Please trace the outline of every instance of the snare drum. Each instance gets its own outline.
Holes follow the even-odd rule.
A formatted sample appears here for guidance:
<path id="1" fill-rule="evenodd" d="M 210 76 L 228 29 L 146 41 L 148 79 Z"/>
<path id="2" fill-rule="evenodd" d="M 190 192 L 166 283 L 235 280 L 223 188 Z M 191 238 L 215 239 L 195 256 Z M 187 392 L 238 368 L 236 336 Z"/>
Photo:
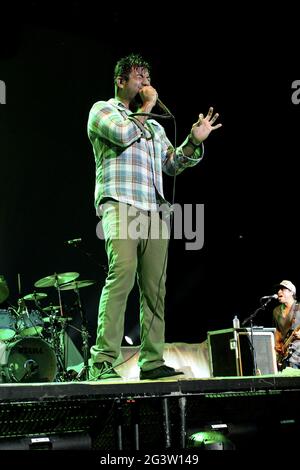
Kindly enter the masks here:
<path id="1" fill-rule="evenodd" d="M 46 341 L 38 337 L 24 337 L 17 341 L 5 344 L 4 361 L 2 358 L 2 369 L 6 371 L 6 378 L 7 382 L 25 382 L 29 383 L 42 382 L 53 382 L 56 376 L 57 370 L 57 362 L 55 352 Z"/>
<path id="2" fill-rule="evenodd" d="M 6 341 L 12 339 L 16 334 L 16 318 L 14 313 L 9 309 L 5 310 L 6 309 L 0 309 L 0 340 Z"/>
<path id="3" fill-rule="evenodd" d="M 44 327 L 44 322 L 41 315 L 39 311 L 35 310 L 30 312 L 26 310 L 19 315 L 17 322 L 17 328 L 19 336 L 33 336 L 41 334 Z"/>

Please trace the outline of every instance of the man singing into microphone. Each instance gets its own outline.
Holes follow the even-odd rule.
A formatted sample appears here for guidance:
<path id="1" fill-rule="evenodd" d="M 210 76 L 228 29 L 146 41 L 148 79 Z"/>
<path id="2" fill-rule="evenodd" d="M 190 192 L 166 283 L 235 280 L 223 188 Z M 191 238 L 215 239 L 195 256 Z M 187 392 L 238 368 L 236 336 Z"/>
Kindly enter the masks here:
<path id="1" fill-rule="evenodd" d="M 275 347 L 277 354 L 277 360 L 280 371 L 286 367 L 291 367 L 295 369 L 300 369 L 300 306 L 296 299 L 296 287 L 290 280 L 284 280 L 277 286 L 278 290 L 278 297 L 279 305 L 273 309 L 273 316 L 276 328 L 275 335 Z"/>
<path id="2" fill-rule="evenodd" d="M 211 107 L 205 117 L 201 114 L 182 145 L 174 149 L 167 137 L 162 125 L 148 115 L 136 115 L 136 113 L 150 114 L 158 101 L 158 94 L 155 88 L 151 85 L 149 64 L 139 55 L 131 54 L 117 62 L 114 75 L 115 97 L 106 101 L 99 101 L 94 104 L 89 114 L 88 127 L 88 135 L 93 147 L 96 166 L 95 204 L 97 213 L 101 219 L 109 267 L 109 271 L 100 297 L 96 344 L 91 347 L 92 366 L 90 372 L 90 380 L 100 380 L 120 377 L 114 367 L 119 354 L 124 333 L 124 318 L 128 296 L 134 285 L 136 273 L 140 292 L 140 323 L 141 345 L 139 355 L 140 379 L 150 380 L 176 376 L 179 372 L 164 364 L 163 354 L 165 325 L 164 320 L 164 309 L 166 266 L 168 239 L 163 234 L 163 217 L 156 218 L 159 236 L 152 236 L 152 217 L 162 205 L 168 205 L 163 193 L 162 172 L 172 175 L 181 173 L 184 169 L 195 165 L 203 158 L 203 142 L 213 130 L 219 128 L 221 124 L 213 125 L 218 117 Z M 140 221 L 140 237 L 133 233 L 134 219 Z"/>

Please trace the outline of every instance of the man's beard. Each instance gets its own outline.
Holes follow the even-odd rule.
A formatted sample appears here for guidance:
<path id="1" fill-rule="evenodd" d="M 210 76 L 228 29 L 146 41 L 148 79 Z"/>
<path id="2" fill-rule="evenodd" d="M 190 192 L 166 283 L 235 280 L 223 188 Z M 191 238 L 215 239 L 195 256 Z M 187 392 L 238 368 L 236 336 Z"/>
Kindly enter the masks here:
<path id="1" fill-rule="evenodd" d="M 137 94 L 134 99 L 130 102 L 129 109 L 133 112 L 137 112 L 140 107 L 141 107 L 143 103 L 139 94 Z"/>

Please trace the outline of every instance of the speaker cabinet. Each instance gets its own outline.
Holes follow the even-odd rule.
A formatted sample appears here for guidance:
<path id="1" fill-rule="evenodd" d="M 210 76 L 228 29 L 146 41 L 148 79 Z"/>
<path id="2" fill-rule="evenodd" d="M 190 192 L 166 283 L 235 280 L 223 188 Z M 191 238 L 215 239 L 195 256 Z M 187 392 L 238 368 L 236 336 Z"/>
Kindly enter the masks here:
<path id="1" fill-rule="evenodd" d="M 251 328 L 241 328 L 237 329 L 231 328 L 227 329 L 208 332 L 208 344 L 209 352 L 210 372 L 212 377 L 225 376 L 250 376 L 254 375 L 254 363 L 253 354 L 255 354 L 257 370 L 256 375 L 272 374 L 277 373 L 276 357 L 274 348 L 275 344 L 274 336 L 275 328 L 253 328 L 253 349 L 251 338 Z"/>

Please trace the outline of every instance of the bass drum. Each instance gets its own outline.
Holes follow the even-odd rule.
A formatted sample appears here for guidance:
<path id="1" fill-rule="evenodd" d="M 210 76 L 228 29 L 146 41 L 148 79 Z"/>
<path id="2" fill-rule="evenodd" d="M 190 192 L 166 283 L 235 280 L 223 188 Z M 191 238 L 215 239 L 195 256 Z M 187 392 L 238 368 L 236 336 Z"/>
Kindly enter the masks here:
<path id="1" fill-rule="evenodd" d="M 10 344 L 6 344 L 6 373 L 8 382 L 26 383 L 47 382 L 53 382 L 56 376 L 57 370 L 57 362 L 55 353 L 48 343 L 42 339 L 37 337 L 25 337 Z"/>

